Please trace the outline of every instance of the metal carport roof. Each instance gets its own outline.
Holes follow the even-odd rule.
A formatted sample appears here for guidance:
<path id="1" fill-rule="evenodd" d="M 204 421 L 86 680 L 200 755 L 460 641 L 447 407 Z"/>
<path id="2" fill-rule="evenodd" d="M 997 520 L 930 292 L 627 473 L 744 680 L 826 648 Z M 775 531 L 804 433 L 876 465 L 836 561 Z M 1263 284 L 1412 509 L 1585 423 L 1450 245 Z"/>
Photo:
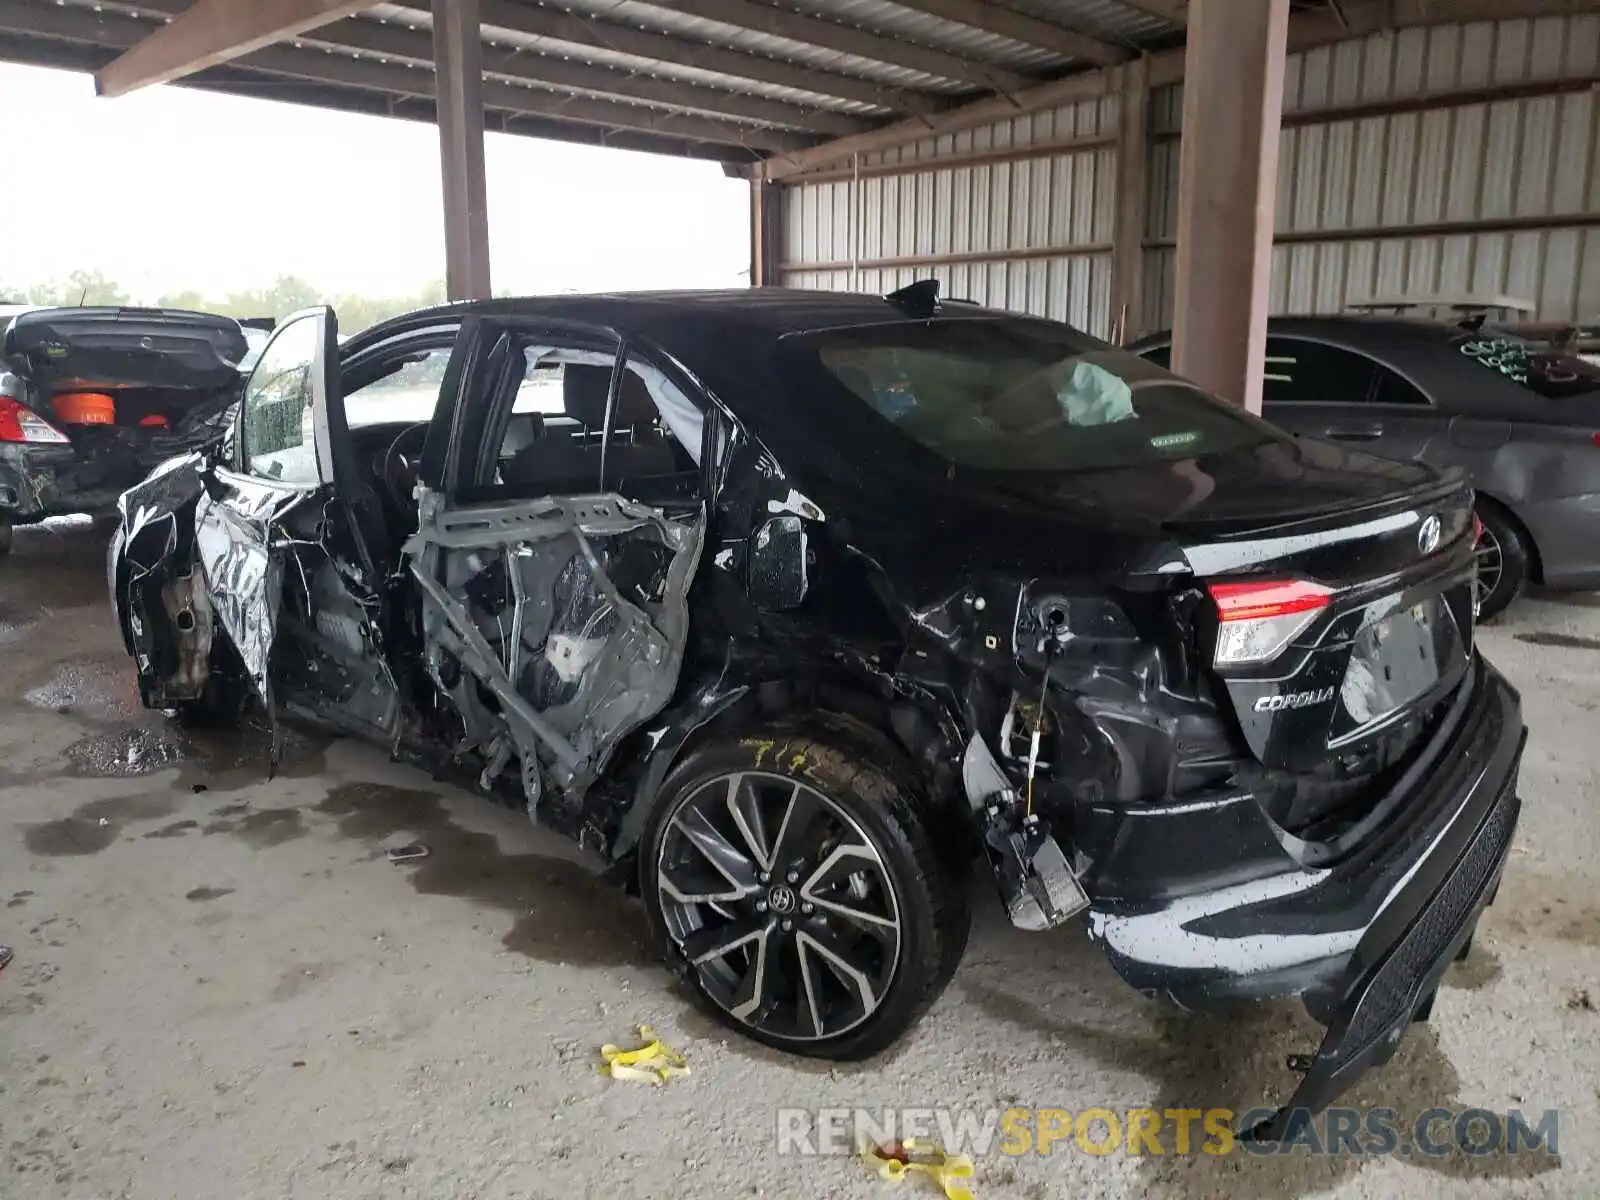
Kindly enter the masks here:
<path id="1" fill-rule="evenodd" d="M 788 173 L 790 155 L 845 137 L 904 138 L 1009 108 L 1022 112 L 1052 101 L 1051 84 L 1151 52 L 1167 51 L 1168 75 L 1179 74 L 1187 0 L 639 0 L 481 0 L 486 128 L 498 131 L 746 164 L 770 159 L 767 174 Z M 375 5 L 301 1 L 299 9 L 334 11 L 339 19 L 314 18 L 300 34 L 175 80 L 183 86 L 429 121 L 435 119 L 432 14 L 428 0 Z M 194 5 L 193 0 L 0 0 L 0 60 L 97 72 Z M 1291 43 L 1303 46 L 1388 25 L 1567 11 L 1571 0 L 1297 0 Z M 295 6 L 292 0 L 254 6 L 256 11 Z"/>
<path id="2" fill-rule="evenodd" d="M 1016 0 L 1005 7 L 976 0 L 805 0 L 782 6 L 758 0 L 566 0 L 559 3 L 481 0 L 487 127 L 501 131 L 742 163 L 782 154 L 912 116 L 927 117 L 986 95 L 1005 94 L 1182 41 L 1179 0 Z M 376 5 L 177 81 L 186 86 L 425 120 L 434 119 L 432 14 L 426 0 Z M 188 0 L 0 0 L 0 59 L 96 72 L 192 5 Z"/>

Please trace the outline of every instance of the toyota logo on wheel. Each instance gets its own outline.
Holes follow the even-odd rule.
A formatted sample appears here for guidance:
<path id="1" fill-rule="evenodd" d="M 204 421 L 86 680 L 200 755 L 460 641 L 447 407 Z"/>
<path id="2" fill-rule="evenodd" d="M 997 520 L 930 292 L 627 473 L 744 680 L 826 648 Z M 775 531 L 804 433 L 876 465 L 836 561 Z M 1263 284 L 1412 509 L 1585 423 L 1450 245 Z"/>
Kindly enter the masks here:
<path id="1" fill-rule="evenodd" d="M 1422 523 L 1419 529 L 1417 539 L 1418 549 L 1424 557 L 1436 552 L 1441 542 L 1442 534 L 1442 526 L 1440 520 L 1437 516 L 1429 516 Z"/>

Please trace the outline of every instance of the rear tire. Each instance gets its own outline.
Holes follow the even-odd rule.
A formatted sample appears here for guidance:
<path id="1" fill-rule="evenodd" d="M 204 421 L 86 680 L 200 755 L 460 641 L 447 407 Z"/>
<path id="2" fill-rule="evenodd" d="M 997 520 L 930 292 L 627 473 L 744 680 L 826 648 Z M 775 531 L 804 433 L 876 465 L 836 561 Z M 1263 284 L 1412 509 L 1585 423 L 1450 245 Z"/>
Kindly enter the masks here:
<path id="1" fill-rule="evenodd" d="M 7 557 L 11 551 L 13 544 L 13 527 L 11 521 L 6 518 L 0 518 L 0 559 Z"/>
<path id="2" fill-rule="evenodd" d="M 851 1061 L 883 1051 L 912 1027 L 946 986 L 966 945 L 970 919 L 963 883 L 936 852 L 919 797 L 907 791 L 887 766 L 861 754 L 837 731 L 818 728 L 717 738 L 691 751 L 663 783 L 641 840 L 640 887 L 655 944 L 712 1017 L 749 1038 L 794 1054 Z"/>
<path id="3" fill-rule="evenodd" d="M 1474 509 L 1482 526 L 1475 549 L 1479 569 L 1478 599 L 1478 620 L 1483 623 L 1501 614 L 1521 593 L 1527 581 L 1529 561 L 1529 550 L 1526 536 L 1510 513 L 1493 501 L 1480 496 Z"/>

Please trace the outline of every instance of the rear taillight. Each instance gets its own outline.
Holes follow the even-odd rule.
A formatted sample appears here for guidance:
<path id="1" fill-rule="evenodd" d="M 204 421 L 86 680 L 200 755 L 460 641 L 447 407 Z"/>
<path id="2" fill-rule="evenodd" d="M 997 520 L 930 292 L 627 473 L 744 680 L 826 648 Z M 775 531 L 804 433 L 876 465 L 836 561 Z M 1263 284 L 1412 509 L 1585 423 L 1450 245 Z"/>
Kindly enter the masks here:
<path id="1" fill-rule="evenodd" d="M 68 443 L 69 439 L 31 410 L 10 397 L 0 396 L 0 442 L 45 443 Z"/>
<path id="2" fill-rule="evenodd" d="M 1208 589 L 1217 607 L 1220 622 L 1214 659 L 1218 667 L 1248 665 L 1272 660 L 1329 605 L 1332 589 L 1303 580 L 1281 580 L 1260 582 L 1212 583 Z"/>

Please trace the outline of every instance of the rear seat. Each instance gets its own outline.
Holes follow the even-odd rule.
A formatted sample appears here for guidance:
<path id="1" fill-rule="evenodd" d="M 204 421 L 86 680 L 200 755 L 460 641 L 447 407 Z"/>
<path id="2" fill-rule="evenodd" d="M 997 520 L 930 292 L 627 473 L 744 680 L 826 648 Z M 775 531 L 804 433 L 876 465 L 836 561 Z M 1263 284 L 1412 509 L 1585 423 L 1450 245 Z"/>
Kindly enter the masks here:
<path id="1" fill-rule="evenodd" d="M 551 492 L 592 490 L 599 485 L 606 402 L 612 373 L 610 367 L 566 364 L 563 372 L 564 412 L 581 428 L 581 434 L 545 427 L 545 435 L 516 451 L 501 472 L 506 485 L 538 485 Z M 677 464 L 670 445 L 657 424 L 657 409 L 642 378 L 629 371 L 623 376 L 609 444 L 605 449 L 607 486 L 614 487 L 625 480 L 674 473 Z"/>

